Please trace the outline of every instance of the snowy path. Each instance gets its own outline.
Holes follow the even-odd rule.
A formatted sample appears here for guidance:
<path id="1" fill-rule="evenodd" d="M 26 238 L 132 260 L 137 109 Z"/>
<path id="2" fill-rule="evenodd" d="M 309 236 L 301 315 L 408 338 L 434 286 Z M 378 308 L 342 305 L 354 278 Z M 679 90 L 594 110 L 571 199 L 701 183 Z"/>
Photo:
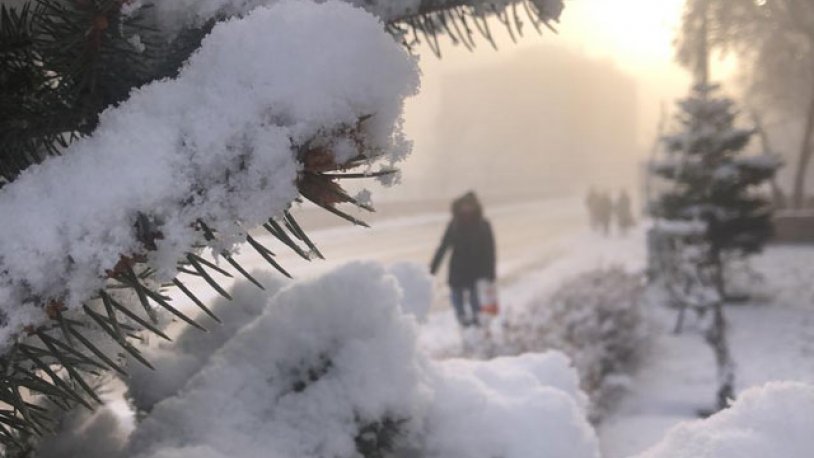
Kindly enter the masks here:
<path id="1" fill-rule="evenodd" d="M 813 268 L 809 263 L 814 252 L 811 248 L 773 247 L 754 261 L 755 266 L 766 278 L 761 293 L 765 296 L 764 303 L 729 306 L 726 311 L 729 322 L 731 345 L 737 366 L 736 381 L 738 391 L 773 380 L 793 380 L 814 382 L 814 296 L 810 280 Z M 675 317 L 675 313 L 662 309 L 653 309 L 653 341 L 648 355 L 635 379 L 630 393 L 615 413 L 598 428 L 605 458 L 624 458 L 640 452 L 659 441 L 666 430 L 680 422 L 697 418 L 697 411 L 712 406 L 715 383 L 714 365 L 711 352 L 696 329 L 691 324 L 681 336 L 670 333 Z"/>
<path id="2" fill-rule="evenodd" d="M 598 235 L 583 228 L 562 234 L 558 237 L 539 242 L 541 250 L 530 253 L 530 257 L 537 261 L 525 263 L 521 269 L 511 270 L 512 275 L 504 275 L 500 291 L 501 314 L 504 316 L 524 307 L 536 298 L 545 297 L 553 293 L 563 282 L 583 272 L 618 265 L 632 271 L 639 271 L 643 268 L 644 246 L 640 227 L 623 238 L 617 235 L 607 238 Z M 440 358 L 462 355 L 462 338 L 451 311 L 448 307 L 437 311 L 430 315 L 429 322 L 422 327 L 421 344 L 430 354 Z M 492 324 L 492 331 L 496 340 L 500 341 L 501 325 L 498 317 L 498 322 Z"/>
<path id="3" fill-rule="evenodd" d="M 306 262 L 268 234 L 260 233 L 256 238 L 277 253 L 277 260 L 296 278 L 310 277 L 354 260 L 374 260 L 386 263 L 407 261 L 427 265 L 442 235 L 449 218 L 448 212 L 428 208 L 427 212 L 418 212 L 414 216 L 394 217 L 372 221 L 372 227 L 368 229 L 349 225 L 340 220 L 332 221 L 333 227 L 315 229 L 304 223 L 305 229 L 327 259 Z M 579 198 L 553 198 L 543 200 L 487 206 L 486 214 L 493 224 L 497 240 L 498 274 L 502 282 L 508 281 L 541 262 L 556 255 L 557 244 L 562 238 L 581 230 L 585 224 L 584 210 Z M 269 270 L 268 264 L 248 246 L 244 245 L 237 258 L 248 271 L 255 269 Z M 200 279 L 191 277 L 185 279 L 205 301 L 214 299 L 217 295 Z M 443 282 L 445 271 L 438 274 L 437 308 L 447 305 Z M 183 296 L 173 292 L 182 304 L 188 302 Z M 232 281 L 223 278 L 223 286 L 229 286 Z"/>

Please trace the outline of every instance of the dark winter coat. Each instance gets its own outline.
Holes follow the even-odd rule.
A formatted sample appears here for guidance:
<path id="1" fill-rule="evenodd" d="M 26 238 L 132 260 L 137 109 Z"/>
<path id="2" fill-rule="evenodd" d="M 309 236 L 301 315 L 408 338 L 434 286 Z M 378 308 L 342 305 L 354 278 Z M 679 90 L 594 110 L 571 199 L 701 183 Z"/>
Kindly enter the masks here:
<path id="1" fill-rule="evenodd" d="M 440 245 L 436 251 L 431 264 L 431 272 L 435 275 L 447 250 L 451 248 L 452 252 L 449 268 L 448 284 L 454 288 L 466 288 L 473 287 L 478 279 L 494 280 L 496 259 L 494 238 L 490 223 L 479 214 L 471 221 L 465 221 L 455 216 L 448 225 Z"/>

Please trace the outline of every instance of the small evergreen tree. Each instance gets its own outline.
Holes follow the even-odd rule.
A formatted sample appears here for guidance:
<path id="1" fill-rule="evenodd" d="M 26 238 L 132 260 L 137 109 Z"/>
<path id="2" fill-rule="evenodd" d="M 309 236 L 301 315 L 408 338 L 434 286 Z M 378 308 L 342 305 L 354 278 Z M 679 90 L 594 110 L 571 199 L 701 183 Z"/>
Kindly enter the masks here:
<path id="1" fill-rule="evenodd" d="M 759 252 L 772 233 L 770 200 L 757 189 L 773 177 L 781 163 L 769 154 L 747 156 L 743 154 L 754 132 L 736 127 L 735 103 L 731 99 L 716 95 L 719 87 L 702 82 L 694 87 L 690 96 L 679 103 L 680 112 L 676 119 L 681 127 L 679 131 L 664 138 L 667 157 L 653 165 L 653 172 L 672 183 L 671 187 L 660 195 L 651 206 L 651 214 L 661 222 L 657 228 L 670 242 L 672 262 L 684 265 L 674 271 L 687 272 L 687 263 L 692 273 L 681 278 L 692 278 L 694 284 L 681 290 L 706 290 L 707 294 L 694 294 L 704 300 L 693 305 L 711 312 L 711 322 L 705 336 L 714 351 L 719 371 L 718 408 L 725 408 L 734 391 L 733 365 L 726 340 L 723 306 L 726 298 L 725 260 L 730 256 L 742 256 Z M 678 280 L 667 278 L 667 282 Z"/>

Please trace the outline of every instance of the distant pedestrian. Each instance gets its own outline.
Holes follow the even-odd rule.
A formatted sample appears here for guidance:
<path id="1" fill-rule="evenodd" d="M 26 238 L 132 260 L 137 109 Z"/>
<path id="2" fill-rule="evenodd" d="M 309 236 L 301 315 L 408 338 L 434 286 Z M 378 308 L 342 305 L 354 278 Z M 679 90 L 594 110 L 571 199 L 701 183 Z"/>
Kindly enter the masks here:
<path id="1" fill-rule="evenodd" d="M 635 223 L 631 208 L 631 200 L 626 190 L 622 190 L 613 206 L 614 215 L 621 234 L 626 235 L 628 231 L 632 228 Z"/>
<path id="2" fill-rule="evenodd" d="M 600 226 L 598 206 L 600 197 L 594 188 L 591 188 L 588 193 L 585 199 L 585 204 L 589 219 L 589 223 L 592 230 L 599 230 Z"/>
<path id="3" fill-rule="evenodd" d="M 455 310 L 457 319 L 462 326 L 479 325 L 480 303 L 477 288 L 477 282 L 484 279 L 494 281 L 495 277 L 496 253 L 494 236 L 489 221 L 484 218 L 481 205 L 473 191 L 452 202 L 452 219 L 449 223 L 432 260 L 430 268 L 433 275 L 438 271 L 447 250 L 452 250 L 449 266 L 448 282 L 451 290 L 451 300 Z"/>
<path id="4" fill-rule="evenodd" d="M 603 235 L 608 236 L 610 232 L 610 228 L 613 215 L 613 203 L 610 195 L 606 192 L 602 192 L 598 194 L 597 201 L 597 217 L 599 230 Z"/>

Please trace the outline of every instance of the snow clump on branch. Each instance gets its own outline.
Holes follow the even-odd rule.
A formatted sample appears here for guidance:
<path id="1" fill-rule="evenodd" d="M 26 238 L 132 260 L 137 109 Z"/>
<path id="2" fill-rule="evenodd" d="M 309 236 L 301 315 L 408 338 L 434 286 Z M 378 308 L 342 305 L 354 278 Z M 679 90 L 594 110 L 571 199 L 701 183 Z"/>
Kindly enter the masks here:
<path id="1" fill-rule="evenodd" d="M 403 100 L 418 90 L 418 70 L 415 60 L 390 37 L 375 17 L 343 2 L 280 1 L 269 7 L 259 7 L 245 17 L 218 23 L 175 79 L 158 81 L 133 91 L 130 99 L 102 113 L 97 131 L 73 143 L 64 154 L 32 167 L 0 191 L 0 211 L 13 217 L 0 224 L 0 348 L 27 325 L 37 325 L 47 317 L 42 306 L 53 300 L 72 310 L 93 296 L 123 256 L 147 256 L 148 266 L 158 271 L 157 281 L 171 280 L 175 274 L 177 260 L 203 239 L 196 227 L 200 220 L 214 228 L 223 244 L 215 248 L 216 253 L 244 239 L 247 230 L 284 211 L 298 195 L 299 153 L 315 141 L 328 147 L 335 142 L 347 142 L 350 128 L 359 154 L 395 162 L 407 155 L 410 146 L 401 133 Z M 148 240 L 136 230 L 137 223 L 146 222 L 152 231 Z"/>

